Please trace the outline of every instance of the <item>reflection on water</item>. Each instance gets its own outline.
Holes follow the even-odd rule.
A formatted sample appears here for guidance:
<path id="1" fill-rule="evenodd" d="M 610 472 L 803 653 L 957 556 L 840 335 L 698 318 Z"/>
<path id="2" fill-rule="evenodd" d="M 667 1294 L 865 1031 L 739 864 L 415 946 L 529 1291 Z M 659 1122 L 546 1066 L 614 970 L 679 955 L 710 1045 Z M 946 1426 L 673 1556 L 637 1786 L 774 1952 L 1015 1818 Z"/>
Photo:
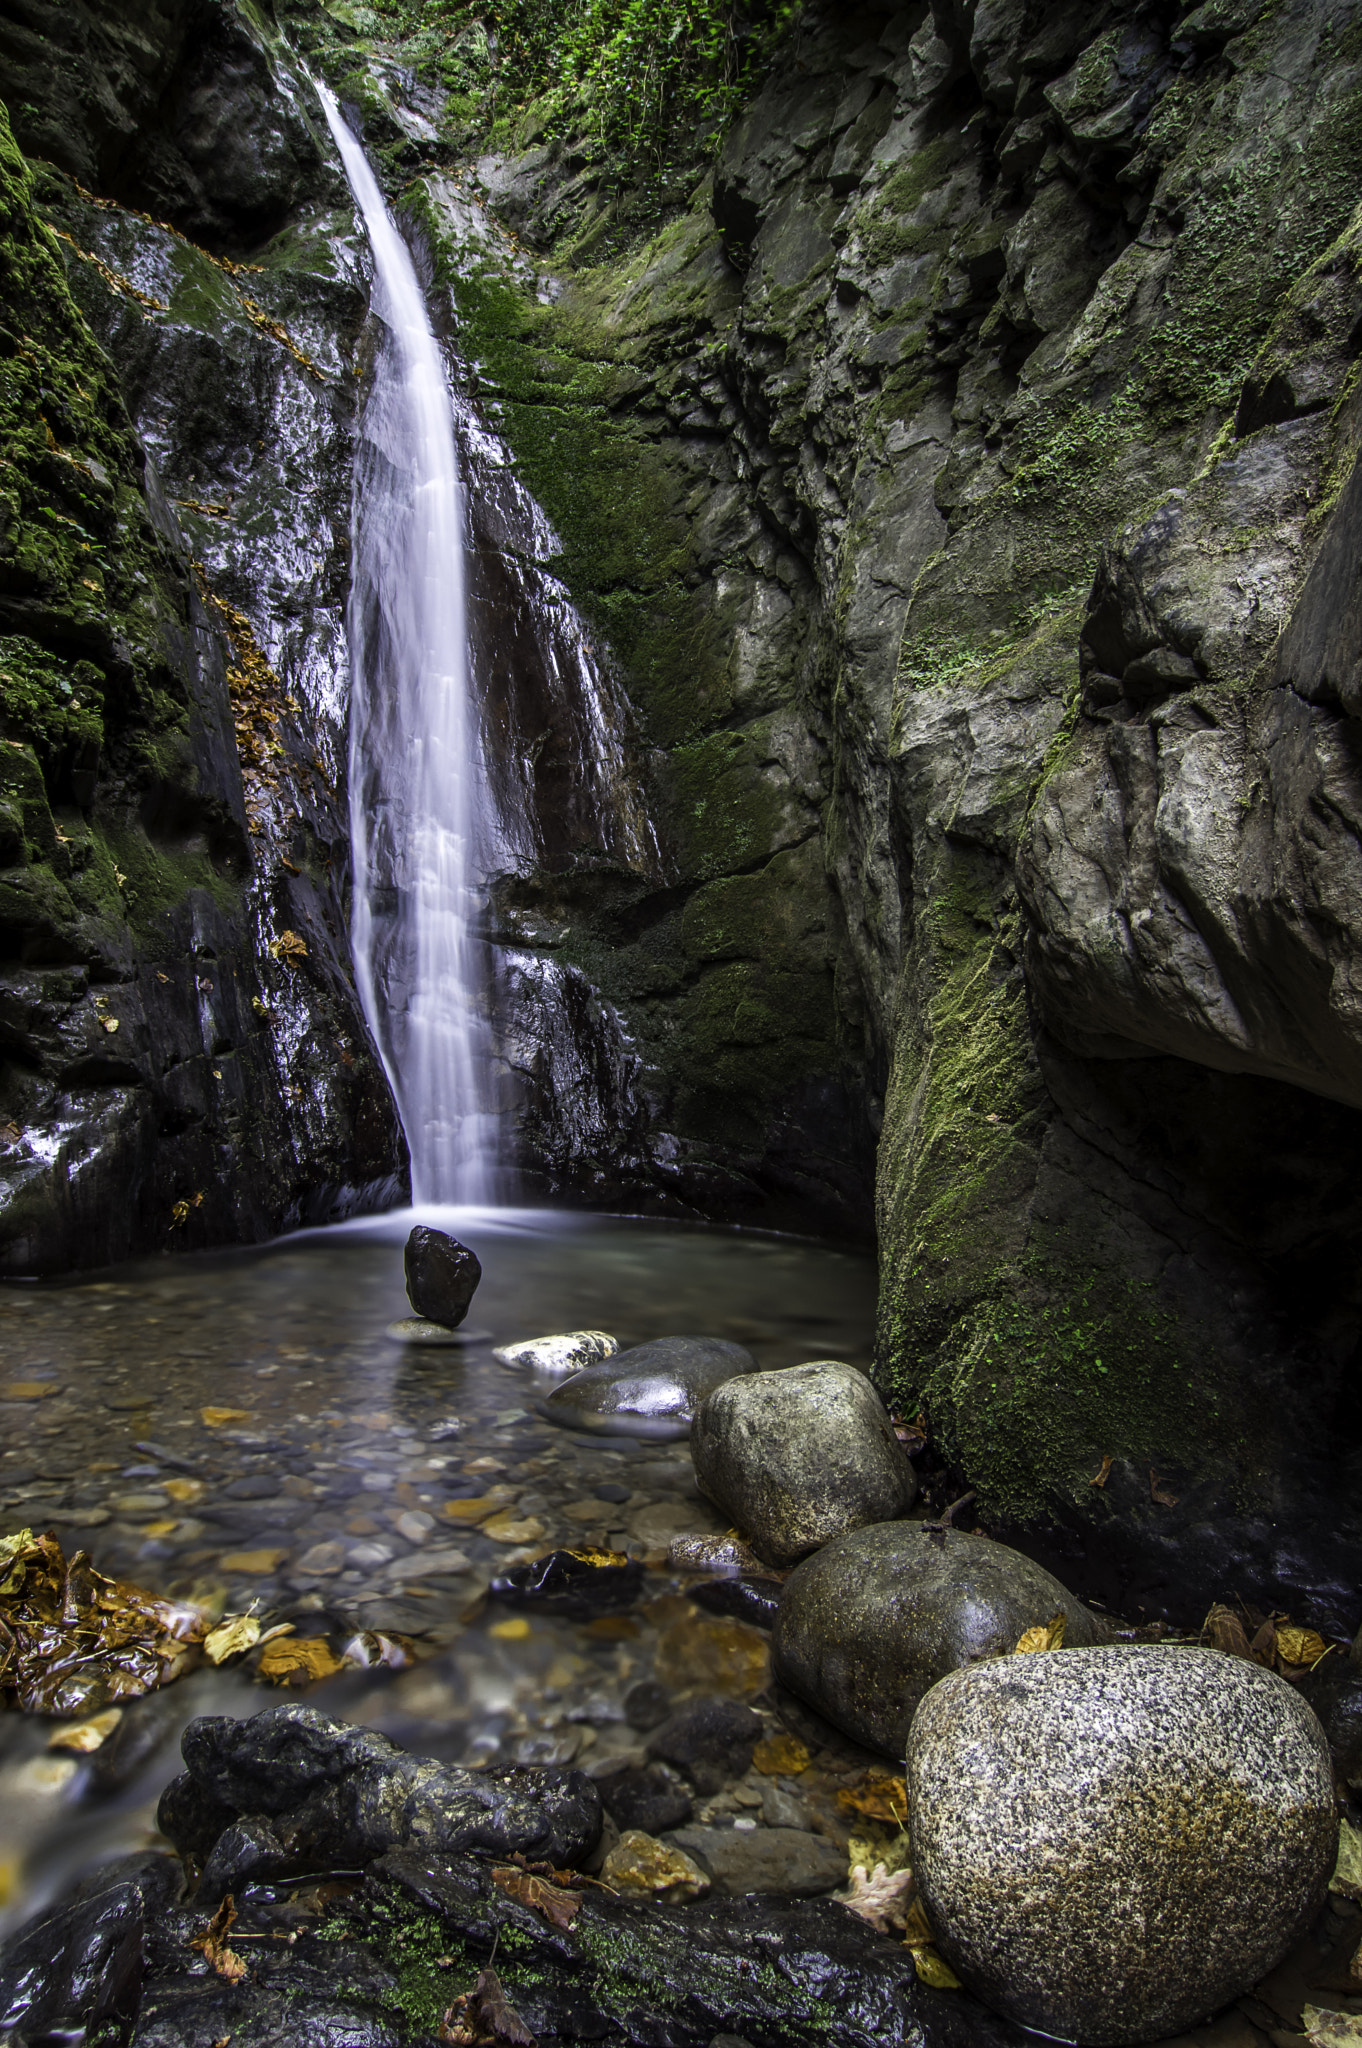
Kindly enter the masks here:
<path id="1" fill-rule="evenodd" d="M 547 1388 L 494 1362 L 492 1345 L 575 1327 L 607 1329 L 625 1346 L 668 1334 L 710 1334 L 746 1344 L 764 1367 L 829 1356 L 868 1365 L 875 1277 L 868 1257 L 787 1239 L 531 1212 L 421 1211 L 294 1237 L 259 1253 L 160 1259 L 90 1282 L 0 1289 L 0 1530 L 54 1527 L 66 1548 L 87 1547 L 99 1567 L 160 1591 L 258 1612 L 339 1645 L 358 1628 L 416 1636 L 422 1661 L 402 1674 L 347 1673 L 309 1691 L 310 1700 L 450 1761 L 592 1762 L 639 1746 L 623 1700 L 640 1681 L 657 1678 L 671 1697 L 698 1690 L 752 1696 L 764 1681 L 762 1638 L 683 1599 L 661 1560 L 671 1535 L 723 1526 L 695 1491 L 686 1445 L 579 1436 L 545 1424 L 532 1405 Z M 106 1748 L 81 1759 L 45 1746 L 55 1724 L 0 1715 L 0 1929 L 58 1888 L 81 1864 L 148 1841 L 158 1789 L 178 1768 L 177 1735 L 187 1717 L 206 1712 L 248 1713 L 282 1695 L 237 1672 L 205 1669 L 129 1708 Z M 652 1561 L 640 1612 L 577 1623 L 479 1604 L 492 1574 L 558 1544 L 611 1546 Z M 385 1333 L 405 1309 L 401 1250 L 413 1219 L 451 1229 L 478 1252 L 485 1274 L 458 1348 L 401 1347 Z"/>

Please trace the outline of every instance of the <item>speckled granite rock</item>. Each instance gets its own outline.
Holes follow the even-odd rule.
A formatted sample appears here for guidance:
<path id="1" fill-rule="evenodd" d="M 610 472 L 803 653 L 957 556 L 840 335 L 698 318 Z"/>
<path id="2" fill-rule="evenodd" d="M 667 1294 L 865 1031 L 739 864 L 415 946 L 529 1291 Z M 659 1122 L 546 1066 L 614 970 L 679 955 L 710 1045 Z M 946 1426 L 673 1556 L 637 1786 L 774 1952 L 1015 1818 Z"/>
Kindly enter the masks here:
<path id="1" fill-rule="evenodd" d="M 756 1361 L 742 1345 L 701 1335 L 659 1338 L 621 1353 L 566 1380 L 539 1405 L 539 1412 L 552 1421 L 593 1432 L 677 1439 L 688 1435 L 697 1406 L 716 1388 L 738 1375 L 756 1372 Z"/>
<path id="2" fill-rule="evenodd" d="M 750 1374 L 720 1386 L 701 1404 L 691 1428 L 691 1450 L 699 1489 L 734 1521 L 762 1559 L 775 1566 L 789 1566 L 841 1533 L 905 1513 L 916 1495 L 916 1474 L 896 1438 L 884 1404 L 866 1376 L 839 1362 L 819 1361 L 784 1370 Z"/>
<path id="3" fill-rule="evenodd" d="M 1015 1550 L 985 1538 L 953 1530 L 934 1536 L 919 1524 L 894 1521 L 836 1538 L 795 1570 L 786 1585 L 772 1635 L 773 1666 L 781 1681 L 858 1742 L 892 1756 L 902 1756 L 913 1711 L 928 1688 L 960 1665 L 1012 1651 L 1024 1629 L 1065 1612 L 1067 1642 L 1082 1646 L 1102 1641 L 1105 1626 L 1052 1576 Z"/>
<path id="4" fill-rule="evenodd" d="M 589 1330 L 550 1335 L 494 1348 L 492 1357 L 509 1369 L 527 1369 L 544 1373 L 577 1373 L 617 1354 L 618 1344 L 615 1338 L 604 1332 Z"/>
<path id="5" fill-rule="evenodd" d="M 1097 2047 L 1159 2040 L 1205 2019 L 1275 1966 L 1322 1903 L 1336 1850 L 1337 1824 L 1327 1743 L 1313 1710 L 1283 1680 L 1253 1664 L 1211 1650 L 1126 1645 L 1067 1650 L 999 1661 L 952 1673 L 925 1697 L 908 1742 L 907 1779 L 913 1867 L 943 1954 L 979 1995 L 1025 2026 Z"/>

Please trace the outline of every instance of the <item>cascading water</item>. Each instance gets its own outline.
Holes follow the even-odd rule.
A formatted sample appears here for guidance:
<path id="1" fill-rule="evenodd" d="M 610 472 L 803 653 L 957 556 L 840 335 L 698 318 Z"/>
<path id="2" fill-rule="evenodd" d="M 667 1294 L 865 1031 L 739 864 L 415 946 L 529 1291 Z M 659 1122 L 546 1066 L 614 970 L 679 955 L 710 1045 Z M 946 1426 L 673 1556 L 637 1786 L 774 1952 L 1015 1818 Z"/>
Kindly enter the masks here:
<path id="1" fill-rule="evenodd" d="M 348 625 L 352 670 L 349 758 L 350 817 L 354 872 L 353 946 L 361 1000 L 386 1067 L 410 1149 L 414 1204 L 478 1203 L 493 1195 L 490 1031 L 480 1005 L 487 980 L 477 934 L 474 886 L 485 808 L 467 649 L 463 533 L 450 392 L 412 257 L 387 208 L 361 146 L 345 124 L 334 96 L 319 83 L 318 94 L 369 237 L 375 269 L 371 308 L 380 324 L 380 342 L 357 438 L 353 514 L 353 567 Z"/>

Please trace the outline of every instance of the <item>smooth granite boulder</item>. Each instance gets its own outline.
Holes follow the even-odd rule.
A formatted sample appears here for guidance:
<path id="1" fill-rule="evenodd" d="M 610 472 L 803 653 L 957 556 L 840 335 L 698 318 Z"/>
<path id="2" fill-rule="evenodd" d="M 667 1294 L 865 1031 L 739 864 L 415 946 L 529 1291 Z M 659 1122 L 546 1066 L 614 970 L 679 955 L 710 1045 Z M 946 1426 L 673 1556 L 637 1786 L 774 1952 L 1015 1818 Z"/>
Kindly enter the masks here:
<path id="1" fill-rule="evenodd" d="M 408 1237 L 404 1257 L 405 1279 L 409 1301 L 417 1316 L 447 1328 L 454 1328 L 463 1322 L 481 1277 L 481 1264 L 473 1252 L 448 1234 L 417 1224 Z"/>
<path id="2" fill-rule="evenodd" d="M 919 1523 L 899 1521 L 863 1528 L 835 1539 L 795 1569 L 785 1586 L 772 1633 L 773 1668 L 781 1681 L 856 1741 L 891 1756 L 902 1757 L 912 1715 L 924 1693 L 948 1672 L 965 1664 L 1011 1652 L 1025 1630 L 1064 1612 L 1068 1645 L 1093 1645 L 1105 1639 L 1106 1626 L 1053 1577 L 1018 1551 L 980 1536 L 951 1530 L 932 1532 Z"/>
<path id="3" fill-rule="evenodd" d="M 679 1336 L 658 1339 L 629 1349 L 564 1381 L 537 1407 L 546 1418 L 566 1426 L 604 1434 L 622 1434 L 660 1439 L 680 1439 L 688 1435 L 698 1406 L 719 1386 L 739 1375 L 757 1372 L 756 1361 L 744 1347 L 730 1341 L 701 1336 Z"/>
<path id="4" fill-rule="evenodd" d="M 868 1378 L 845 1364 L 823 1360 L 783 1370 L 749 1374 L 721 1385 L 702 1402 L 691 1428 L 691 1451 L 699 1490 L 733 1520 L 762 1560 L 777 1567 L 792 1565 L 839 1534 L 905 1514 L 917 1494 L 916 1473 L 894 1433 L 887 1410 Z"/>
<path id="5" fill-rule="evenodd" d="M 913 1869 L 942 1953 L 972 1989 L 1023 2026 L 1096 2048 L 1160 2040 L 1206 2019 L 1273 1969 L 1322 1905 L 1336 1852 L 1338 1828 L 1328 1747 L 1316 1715 L 1288 1683 L 1255 1664 L 1210 1649 L 1123 1645 L 1016 1656 L 952 1673 L 926 1695 L 914 1720 L 907 1748 L 908 1821 Z"/>

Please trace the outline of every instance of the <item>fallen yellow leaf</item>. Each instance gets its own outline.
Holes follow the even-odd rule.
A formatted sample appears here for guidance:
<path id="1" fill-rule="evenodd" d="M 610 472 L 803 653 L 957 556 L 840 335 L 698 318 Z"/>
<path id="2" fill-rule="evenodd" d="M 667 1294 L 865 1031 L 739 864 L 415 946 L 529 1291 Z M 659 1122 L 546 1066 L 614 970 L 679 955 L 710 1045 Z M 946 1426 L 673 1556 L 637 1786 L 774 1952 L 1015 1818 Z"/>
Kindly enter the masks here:
<path id="1" fill-rule="evenodd" d="M 797 1775 L 807 1769 L 812 1759 L 807 1747 L 795 1737 L 784 1732 L 758 1742 L 754 1752 L 754 1766 L 760 1772 L 767 1775 Z"/>
<path id="2" fill-rule="evenodd" d="M 33 1401 L 56 1395 L 60 1390 L 58 1385 L 49 1382 L 15 1381 L 0 1386 L 0 1400 L 23 1401 Z"/>
<path id="3" fill-rule="evenodd" d="M 201 1420 L 209 1427 L 217 1428 L 231 1422 L 248 1420 L 250 1411 L 233 1408 L 206 1406 L 200 1409 Z"/>
<path id="4" fill-rule="evenodd" d="M 933 1988 L 944 1990 L 963 1988 L 959 1979 L 935 1949 L 930 1947 L 914 1947 L 912 1951 L 915 1970 L 919 1979 Z"/>
<path id="5" fill-rule="evenodd" d="M 530 1622 L 524 1617 L 518 1616 L 493 1623 L 487 1631 L 490 1636 L 500 1640 L 517 1641 L 528 1639 L 532 1632 Z"/>
<path id="6" fill-rule="evenodd" d="M 518 1545 L 536 1542 L 547 1533 L 543 1522 L 534 1517 L 519 1519 L 510 1511 L 496 1514 L 481 1524 L 481 1533 L 499 1543 Z"/>
<path id="7" fill-rule="evenodd" d="M 906 1787 L 904 1781 L 890 1776 L 867 1777 L 858 1785 L 841 1789 L 837 1795 L 837 1804 L 842 1810 L 902 1827 L 906 1820 Z"/>
<path id="8" fill-rule="evenodd" d="M 68 1749 L 82 1753 L 89 1753 L 98 1749 L 116 1729 L 122 1718 L 122 1709 L 113 1707 L 83 1722 L 59 1728 L 50 1735 L 47 1745 L 48 1749 Z"/>
<path id="9" fill-rule="evenodd" d="M 224 1555 L 220 1561 L 222 1569 L 227 1572 L 237 1572 L 249 1575 L 266 1575 L 276 1570 L 289 1554 L 286 1549 L 279 1547 L 236 1552 Z"/>
<path id="10" fill-rule="evenodd" d="M 225 1617 L 205 1638 L 203 1647 L 206 1655 L 214 1665 L 220 1665 L 227 1657 L 239 1654 L 253 1647 L 260 1637 L 262 1625 L 254 1615 L 240 1614 Z"/>
<path id="11" fill-rule="evenodd" d="M 1338 1849 L 1335 1868 L 1329 1884 L 1330 1891 L 1356 1899 L 1362 1899 L 1362 1834 L 1345 1817 L 1339 1823 Z"/>
<path id="12" fill-rule="evenodd" d="M 333 1675 L 344 1667 L 344 1660 L 336 1656 L 325 1637 L 307 1638 L 281 1637 L 270 1641 L 262 1653 L 257 1667 L 260 1675 L 275 1683 L 304 1684 Z"/>
<path id="13" fill-rule="evenodd" d="M 1297 1626 L 1285 1625 L 1278 1628 L 1276 1634 L 1277 1651 L 1282 1661 L 1288 1664 L 1312 1666 L 1328 1653 L 1329 1645 L 1316 1631 Z"/>
<path id="14" fill-rule="evenodd" d="M 179 1527 L 178 1518 L 156 1520 L 142 1525 L 142 1534 L 151 1538 L 159 1538 L 170 1534 Z"/>
<path id="15" fill-rule="evenodd" d="M 201 1480 L 186 1478 L 171 1478 L 161 1482 L 163 1490 L 173 1499 L 183 1505 L 192 1504 L 201 1499 L 205 1491 L 205 1484 Z"/>
<path id="16" fill-rule="evenodd" d="M 1303 2009 L 1303 2021 L 1306 2037 L 1314 2048 L 1358 2048 L 1362 2041 L 1362 2015 L 1320 2008 L 1306 2004 Z"/>
<path id="17" fill-rule="evenodd" d="M 1066 1617 L 1062 1612 L 1043 1625 L 1036 1625 L 1024 1631 L 1016 1646 L 1016 1654 L 1027 1654 L 1058 1649 L 1063 1646 Z"/>
<path id="18" fill-rule="evenodd" d="M 475 1523 L 492 1516 L 504 1504 L 485 1496 L 466 1499 L 446 1500 L 442 1511 L 447 1518 L 462 1523 Z"/>

